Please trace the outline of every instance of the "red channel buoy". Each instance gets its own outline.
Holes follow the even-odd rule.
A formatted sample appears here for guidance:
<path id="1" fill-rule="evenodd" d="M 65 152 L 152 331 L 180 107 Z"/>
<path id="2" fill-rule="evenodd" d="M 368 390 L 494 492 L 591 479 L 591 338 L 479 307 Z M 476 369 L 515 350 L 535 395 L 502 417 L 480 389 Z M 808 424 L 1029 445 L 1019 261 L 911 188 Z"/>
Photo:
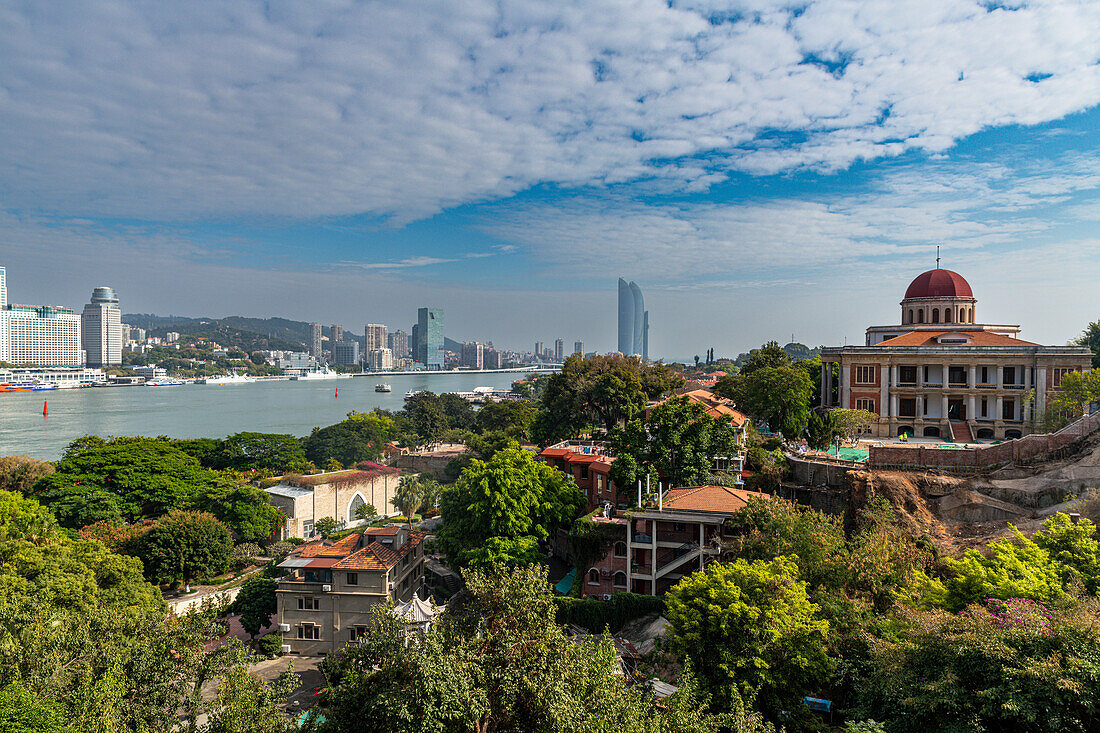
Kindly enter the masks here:
<path id="1" fill-rule="evenodd" d="M 337 386 L 335 394 L 335 398 L 338 399 L 339 397 L 339 391 Z"/>
<path id="2" fill-rule="evenodd" d="M 48 401 L 44 400 L 43 411 L 43 416 L 48 416 Z"/>

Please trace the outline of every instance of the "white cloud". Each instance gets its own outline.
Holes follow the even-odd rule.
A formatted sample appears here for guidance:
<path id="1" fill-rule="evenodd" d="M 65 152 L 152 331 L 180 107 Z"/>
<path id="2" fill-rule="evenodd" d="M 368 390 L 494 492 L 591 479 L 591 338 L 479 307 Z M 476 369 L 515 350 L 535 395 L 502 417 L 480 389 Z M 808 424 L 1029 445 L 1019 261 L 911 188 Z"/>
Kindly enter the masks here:
<path id="1" fill-rule="evenodd" d="M 662 0 L 578 0 L 574 2 L 377 2 L 177 4 L 107 1 L 75 4 L 13 3 L 0 8 L 0 180 L 8 207 L 78 215 L 181 219 L 228 216 L 315 217 L 369 212 L 409 220 L 460 204 L 504 197 L 543 181 L 570 186 L 654 179 L 687 191 L 706 187 L 732 169 L 765 173 L 808 167 L 829 170 L 907 150 L 943 151 L 961 137 L 989 127 L 1050 121 L 1100 103 L 1100 4 L 1086 0 L 1035 0 L 1012 10 L 956 0 L 846 2 L 842 0 L 788 2 L 667 3 Z"/>

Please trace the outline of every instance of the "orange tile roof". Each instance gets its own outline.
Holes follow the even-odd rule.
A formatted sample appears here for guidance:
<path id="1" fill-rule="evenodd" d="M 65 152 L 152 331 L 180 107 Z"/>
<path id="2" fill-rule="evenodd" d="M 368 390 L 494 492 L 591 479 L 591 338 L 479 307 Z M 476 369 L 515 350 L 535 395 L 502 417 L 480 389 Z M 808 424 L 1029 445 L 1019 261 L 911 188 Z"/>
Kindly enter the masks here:
<path id="1" fill-rule="evenodd" d="M 410 530 L 407 541 L 396 551 L 378 542 L 372 542 L 337 562 L 333 567 L 337 569 L 350 570 L 388 570 L 395 566 L 402 558 L 420 544 L 426 535 L 416 530 Z"/>
<path id="2" fill-rule="evenodd" d="M 735 427 L 742 427 L 748 419 L 746 415 L 737 410 L 734 402 L 705 389 L 695 389 L 666 399 L 686 398 L 695 403 L 702 405 L 709 416 L 716 418 L 729 418 Z M 668 400 L 662 400 L 659 404 Z"/>
<path id="3" fill-rule="evenodd" d="M 334 542 L 322 539 L 303 545 L 298 555 L 302 557 L 341 557 L 347 554 L 358 545 L 359 533 L 354 533 Z"/>
<path id="4" fill-rule="evenodd" d="M 881 342 L 875 346 L 898 346 L 902 347 L 923 346 L 940 346 L 936 339 L 943 335 L 954 336 L 964 336 L 970 339 L 969 344 L 956 344 L 960 346 L 1040 346 L 1038 344 L 1024 340 L 986 331 L 953 331 L 912 331 Z"/>
<path id="5" fill-rule="evenodd" d="M 682 487 L 671 489 L 663 497 L 663 507 L 667 510 L 716 512 L 723 513 L 735 513 L 744 507 L 751 498 L 769 498 L 769 495 L 764 493 L 713 485 L 691 487 Z"/>

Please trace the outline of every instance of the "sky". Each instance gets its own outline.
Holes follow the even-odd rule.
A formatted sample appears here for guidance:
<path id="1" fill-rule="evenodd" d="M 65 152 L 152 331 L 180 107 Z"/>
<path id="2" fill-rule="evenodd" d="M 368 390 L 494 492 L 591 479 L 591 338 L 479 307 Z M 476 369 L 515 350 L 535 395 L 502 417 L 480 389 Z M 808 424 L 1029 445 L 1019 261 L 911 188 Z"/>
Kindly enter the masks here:
<path id="1" fill-rule="evenodd" d="M 586 351 L 615 349 L 617 277 L 638 282 L 650 313 L 651 356 L 683 360 L 708 349 L 731 356 L 771 339 L 818 344 L 860 343 L 866 325 L 897 323 L 901 296 L 912 277 L 934 266 L 938 244 L 946 267 L 964 274 L 976 294 L 978 321 L 1022 324 L 1025 339 L 1063 344 L 1100 315 L 1100 2 L 1078 1 L 852 0 L 460 2 L 10 2 L 0 3 L 0 266 L 6 266 L 10 301 L 82 306 L 96 284 L 116 287 L 125 312 L 210 316 L 275 316 L 342 325 L 353 332 L 374 321 L 409 330 L 418 306 L 443 307 L 448 337 L 529 350 L 535 340 L 584 340 Z"/>

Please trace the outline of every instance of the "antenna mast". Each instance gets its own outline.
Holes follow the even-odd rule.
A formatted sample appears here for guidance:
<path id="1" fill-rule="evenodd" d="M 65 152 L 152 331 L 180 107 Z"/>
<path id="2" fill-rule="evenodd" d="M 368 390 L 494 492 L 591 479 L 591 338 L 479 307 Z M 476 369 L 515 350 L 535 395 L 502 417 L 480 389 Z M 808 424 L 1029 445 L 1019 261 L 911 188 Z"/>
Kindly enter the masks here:
<path id="1" fill-rule="evenodd" d="M 940 245 L 937 245 L 937 246 L 936 269 L 940 269 Z"/>

